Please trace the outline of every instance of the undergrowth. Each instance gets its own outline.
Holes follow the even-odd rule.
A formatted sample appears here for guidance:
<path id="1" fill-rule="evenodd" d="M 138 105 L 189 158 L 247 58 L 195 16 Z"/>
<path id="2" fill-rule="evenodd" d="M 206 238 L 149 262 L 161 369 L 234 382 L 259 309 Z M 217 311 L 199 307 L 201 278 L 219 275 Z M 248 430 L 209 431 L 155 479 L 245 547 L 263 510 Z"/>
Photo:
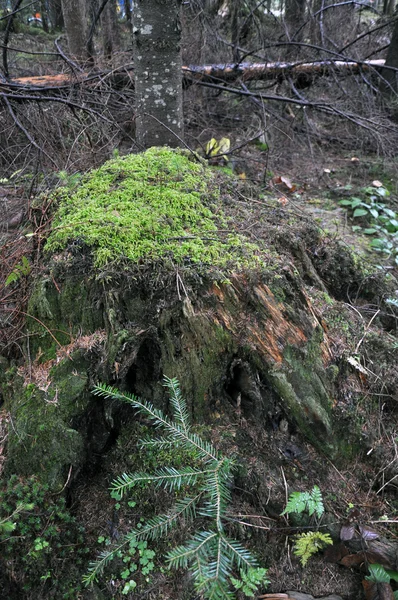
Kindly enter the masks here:
<path id="1" fill-rule="evenodd" d="M 34 477 L 23 479 L 13 475 L 0 488 L 0 555 L 9 576 L 18 584 L 26 599 L 44 597 L 76 600 L 81 589 L 80 574 L 84 567 L 88 550 L 84 544 L 84 531 L 67 509 L 63 497 L 52 497 L 47 486 L 42 484 Z"/>

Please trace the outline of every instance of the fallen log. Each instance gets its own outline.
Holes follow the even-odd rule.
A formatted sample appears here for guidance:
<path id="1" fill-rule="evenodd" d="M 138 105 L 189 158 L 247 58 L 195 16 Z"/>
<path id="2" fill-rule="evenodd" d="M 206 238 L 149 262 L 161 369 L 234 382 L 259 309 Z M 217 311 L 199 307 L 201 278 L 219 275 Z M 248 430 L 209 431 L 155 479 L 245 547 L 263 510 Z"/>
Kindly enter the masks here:
<path id="1" fill-rule="evenodd" d="M 229 82 L 240 80 L 244 82 L 279 79 L 289 76 L 295 77 L 299 75 L 320 76 L 328 75 L 332 72 L 344 75 L 351 75 L 363 71 L 380 70 L 386 62 L 382 59 L 359 62 L 335 60 L 319 61 L 300 63 L 277 62 L 273 63 L 255 63 L 199 65 L 182 66 L 183 83 L 188 86 L 194 83 L 217 82 Z M 68 87 L 75 85 L 89 84 L 93 85 L 101 80 L 111 84 L 124 85 L 133 85 L 133 67 L 124 67 L 111 72 L 62 74 L 15 78 L 9 81 L 0 81 L 0 91 L 15 90 L 30 90 L 30 91 Z"/>

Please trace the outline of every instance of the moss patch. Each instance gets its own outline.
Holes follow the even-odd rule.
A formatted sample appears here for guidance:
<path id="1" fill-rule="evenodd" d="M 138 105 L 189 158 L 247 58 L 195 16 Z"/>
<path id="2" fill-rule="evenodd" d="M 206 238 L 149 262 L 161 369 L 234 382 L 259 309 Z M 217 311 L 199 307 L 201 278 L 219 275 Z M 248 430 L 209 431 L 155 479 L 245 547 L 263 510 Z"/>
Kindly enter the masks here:
<path id="1" fill-rule="evenodd" d="M 7 473 L 16 473 L 27 476 L 33 473 L 52 490 L 61 489 L 70 466 L 81 466 L 84 456 L 84 444 L 82 435 L 76 428 L 76 423 L 80 421 L 87 407 L 90 397 L 86 390 L 87 382 L 86 365 L 79 351 L 74 359 L 66 359 L 51 370 L 51 383 L 46 390 L 39 389 L 35 384 L 29 384 L 24 388 L 21 380 L 15 382 L 15 393 L 10 407 L 13 421 L 13 428 L 9 431 Z"/>
<path id="2" fill-rule="evenodd" d="M 219 190 L 214 173 L 185 151 L 162 148 L 152 148 L 144 153 L 112 160 L 87 175 L 77 190 L 71 194 L 65 188 L 57 191 L 60 202 L 46 250 L 52 252 L 65 249 L 72 241 L 77 239 L 92 249 L 96 267 L 123 259 L 138 263 L 169 259 L 178 264 L 203 264 L 218 267 L 255 267 L 261 264 L 258 247 L 254 244 L 247 242 L 245 237 L 235 232 L 219 206 Z"/>

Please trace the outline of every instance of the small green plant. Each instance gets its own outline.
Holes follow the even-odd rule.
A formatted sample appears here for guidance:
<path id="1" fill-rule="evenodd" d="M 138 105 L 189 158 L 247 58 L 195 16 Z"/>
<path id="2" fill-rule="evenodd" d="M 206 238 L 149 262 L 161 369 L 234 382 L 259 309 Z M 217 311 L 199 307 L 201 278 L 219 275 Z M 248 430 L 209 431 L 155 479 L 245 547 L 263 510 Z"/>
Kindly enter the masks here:
<path id="1" fill-rule="evenodd" d="M 71 189 L 75 188 L 80 181 L 82 177 L 82 173 L 73 173 L 71 174 L 64 170 L 58 172 L 58 177 L 63 186 L 67 187 L 67 188 Z"/>
<path id="2" fill-rule="evenodd" d="M 378 584 L 390 584 L 391 580 L 398 582 L 398 572 L 394 570 L 386 569 L 380 564 L 370 564 L 368 567 L 370 574 L 364 578 L 371 583 L 374 589 L 371 590 L 372 598 L 381 597 L 381 593 L 380 596 L 377 589 Z M 385 587 L 383 591 L 389 598 L 392 597 L 396 600 L 398 600 L 398 591 L 394 591 L 394 593 L 390 587 L 390 595 L 386 592 Z"/>
<path id="3" fill-rule="evenodd" d="M 231 576 L 231 581 L 234 587 L 237 591 L 241 591 L 248 597 L 254 597 L 256 591 L 261 584 L 264 588 L 271 582 L 266 578 L 268 570 L 264 568 L 250 568 L 245 571 L 240 569 L 240 579 L 237 579 Z"/>
<path id="4" fill-rule="evenodd" d="M 324 513 L 324 507 L 322 495 L 319 487 L 315 485 L 310 492 L 295 492 L 291 493 L 285 509 L 281 514 L 300 514 L 307 512 L 309 516 L 315 515 L 319 520 Z M 311 531 L 295 536 L 294 554 L 299 557 L 302 565 L 305 567 L 309 559 L 326 545 L 334 543 L 329 534 L 325 534 L 315 531 Z"/>
<path id="5" fill-rule="evenodd" d="M 300 560 L 302 566 L 306 566 L 309 558 L 328 545 L 333 544 L 333 541 L 329 534 L 323 534 L 325 533 L 311 531 L 297 535 L 295 538 L 294 553 Z"/>
<path id="6" fill-rule="evenodd" d="M 118 552 L 116 556 L 121 561 L 122 565 L 120 570 L 119 577 L 124 583 L 122 594 L 125 595 L 129 593 L 137 587 L 137 581 L 132 578 L 134 574 L 139 572 L 145 579 L 148 583 L 150 580 L 150 575 L 155 567 L 154 559 L 156 554 L 154 550 L 148 548 L 148 544 L 146 540 L 137 541 L 136 539 L 132 539 L 126 547 Z M 107 547 L 112 545 L 111 539 L 100 536 L 97 541 Z"/>
<path id="7" fill-rule="evenodd" d="M 367 227 L 363 228 L 359 225 L 352 226 L 354 231 L 363 231 L 366 235 L 370 235 L 374 236 L 370 244 L 372 249 L 387 255 L 394 263 L 398 265 L 398 217 L 397 213 L 380 200 L 389 196 L 389 191 L 383 187 L 367 187 L 362 190 L 364 198 L 357 197 L 341 200 L 339 204 L 352 211 L 352 218 L 365 218 L 369 221 Z"/>
<path id="8" fill-rule="evenodd" d="M 324 506 L 321 492 L 318 486 L 315 485 L 311 492 L 294 492 L 290 494 L 288 502 L 285 509 L 282 513 L 282 515 L 294 513 L 300 514 L 306 511 L 311 517 L 314 513 L 318 518 L 321 518 L 324 512 Z"/>
<path id="9" fill-rule="evenodd" d="M 141 440 L 141 449 L 154 448 L 160 450 L 167 448 L 184 449 L 195 456 L 195 466 L 166 467 L 155 468 L 152 473 L 138 472 L 131 474 L 124 473 L 112 483 L 111 490 L 121 499 L 130 490 L 144 482 L 162 488 L 178 496 L 175 504 L 167 513 L 154 516 L 125 535 L 121 542 L 101 553 L 96 561 L 91 564 L 84 581 L 87 586 L 96 580 L 106 566 L 129 545 L 159 539 L 166 536 L 182 521 L 193 524 L 193 535 L 184 543 L 171 549 L 166 557 L 169 568 L 190 569 L 197 592 L 207 598 L 218 600 L 236 597 L 231 590 L 232 578 L 239 572 L 242 583 L 252 592 L 255 581 L 265 574 L 257 571 L 258 565 L 254 556 L 236 540 L 228 537 L 224 527 L 224 517 L 231 498 L 232 473 L 234 466 L 233 459 L 224 457 L 208 442 L 192 431 L 187 408 L 176 379 L 165 378 L 165 384 L 170 394 L 170 401 L 173 419 L 168 418 L 163 412 L 133 395 L 127 395 L 105 385 L 94 387 L 94 394 L 114 400 L 126 402 L 145 415 L 158 431 L 163 434 Z M 181 492 L 186 490 L 192 494 L 181 497 Z"/>
<path id="10" fill-rule="evenodd" d="M 82 587 L 79 574 L 85 568 L 87 550 L 84 546 L 83 529 L 68 512 L 63 498 L 54 496 L 49 493 L 48 487 L 39 482 L 35 477 L 20 478 L 12 474 L 8 480 L 0 485 L 0 548 L 4 567 L 28 597 L 46 597 L 47 591 L 51 590 L 52 597 L 65 600 L 77 598 Z"/>
<path id="11" fill-rule="evenodd" d="M 7 286 L 14 282 L 17 282 L 20 278 L 28 275 L 31 271 L 31 266 L 26 256 L 23 256 L 20 263 L 16 265 L 6 279 L 5 286 Z"/>

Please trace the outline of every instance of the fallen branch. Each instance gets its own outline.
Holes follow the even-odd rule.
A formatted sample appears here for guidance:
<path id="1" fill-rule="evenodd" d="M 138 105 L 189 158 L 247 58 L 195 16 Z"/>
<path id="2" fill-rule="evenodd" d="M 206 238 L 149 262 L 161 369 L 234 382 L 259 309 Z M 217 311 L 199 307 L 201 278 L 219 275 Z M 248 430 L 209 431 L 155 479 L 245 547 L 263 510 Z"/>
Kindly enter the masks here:
<path id="1" fill-rule="evenodd" d="M 182 70 L 184 83 L 189 85 L 195 82 L 231 82 L 240 79 L 245 82 L 254 80 L 258 81 L 275 79 L 304 74 L 321 76 L 336 73 L 344 75 L 351 75 L 365 71 L 380 70 L 386 65 L 383 59 L 360 61 L 328 60 L 299 63 L 280 62 L 274 63 L 258 63 L 222 64 L 191 66 L 183 66 Z M 109 72 L 95 73 L 63 74 L 16 78 L 8 82 L 0 82 L 0 90 L 26 90 L 30 91 L 66 87 L 72 85 L 89 83 L 110 75 Z M 112 72 L 111 77 L 117 77 L 119 85 L 124 77 L 129 85 L 131 85 L 130 72 L 134 69 L 125 67 Z"/>

